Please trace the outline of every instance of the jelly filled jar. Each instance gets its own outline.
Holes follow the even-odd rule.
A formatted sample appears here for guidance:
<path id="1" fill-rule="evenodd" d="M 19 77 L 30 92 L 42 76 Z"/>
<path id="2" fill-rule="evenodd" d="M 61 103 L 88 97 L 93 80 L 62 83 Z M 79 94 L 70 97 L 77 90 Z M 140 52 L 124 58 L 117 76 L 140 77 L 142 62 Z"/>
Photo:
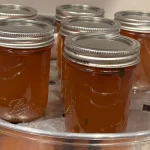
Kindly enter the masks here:
<path id="1" fill-rule="evenodd" d="M 10 19 L 8 20 L 1 20 L 0 23 L 0 118 L 15 123 L 30 121 L 40 117 L 44 115 L 44 114 L 48 99 L 48 84 L 49 80 L 50 58 L 50 54 L 54 39 L 53 38 L 53 31 L 54 33 L 53 27 L 47 24 L 40 22 L 32 20 L 20 20 Z"/>
<path id="2" fill-rule="evenodd" d="M 100 34 L 104 33 L 108 34 L 111 33 L 115 34 L 119 34 L 120 30 L 120 24 L 117 22 L 113 20 L 105 18 L 95 17 L 70 17 L 62 20 L 60 34 L 59 33 L 59 38 L 57 50 L 57 61 L 58 71 L 62 76 L 62 60 L 63 62 L 62 55 L 63 57 L 62 53 L 64 48 L 64 44 L 65 38 L 69 35 L 79 33 L 100 32 L 98 33 Z"/>
<path id="3" fill-rule="evenodd" d="M 0 19 L 33 19 L 35 18 L 37 14 L 37 10 L 31 7 L 22 5 L 10 4 L 0 4 Z"/>
<path id="4" fill-rule="evenodd" d="M 149 63 L 150 57 L 150 19 L 150 13 L 135 11 L 121 11 L 116 13 L 115 14 L 115 20 L 117 20 L 120 22 L 121 26 L 121 30 L 120 34 L 133 38 L 139 41 L 141 45 L 140 56 L 141 61 L 136 70 L 133 87 L 134 92 L 135 91 L 149 91 L 150 89 L 150 67 Z"/>
<path id="5" fill-rule="evenodd" d="M 89 16 L 93 17 L 96 16 L 100 17 L 104 17 L 104 9 L 94 6 L 89 5 L 75 4 L 68 4 L 64 5 L 61 5 L 56 7 L 56 20 L 57 30 L 60 31 L 60 28 L 62 19 L 67 18 L 65 17 L 80 16 L 84 16 L 91 17 Z"/>
<path id="6" fill-rule="evenodd" d="M 65 41 L 64 57 L 65 61 L 64 68 L 64 87 L 65 115 L 65 120 L 66 130 L 70 132 L 100 133 L 111 133 L 124 132 L 126 128 L 127 123 L 130 100 L 130 91 L 132 86 L 133 78 L 136 66 L 139 61 L 139 54 L 140 44 L 136 40 L 122 36 L 116 35 L 106 35 L 80 34 L 76 34 L 67 37 Z"/>

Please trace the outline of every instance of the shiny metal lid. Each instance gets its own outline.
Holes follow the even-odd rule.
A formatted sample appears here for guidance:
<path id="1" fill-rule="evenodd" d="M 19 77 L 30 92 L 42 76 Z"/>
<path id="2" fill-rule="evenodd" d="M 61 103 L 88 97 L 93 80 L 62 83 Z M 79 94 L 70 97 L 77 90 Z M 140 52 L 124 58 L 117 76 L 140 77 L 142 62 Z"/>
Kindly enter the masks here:
<path id="1" fill-rule="evenodd" d="M 62 20 L 61 25 L 61 34 L 65 36 L 67 36 L 71 34 L 82 32 L 93 32 L 100 31 L 102 33 L 112 33 L 119 34 L 120 30 L 120 24 L 116 21 L 109 19 L 97 17 L 68 17 L 70 18 L 66 18 Z"/>
<path id="2" fill-rule="evenodd" d="M 53 36 L 53 34 L 54 30 L 52 26 L 38 21 L 32 20 L 27 20 L 9 19 L 5 19 L 0 21 L 0 46 L 12 48 L 23 49 L 27 49 L 44 47 L 53 44 L 54 39 Z"/>
<path id="3" fill-rule="evenodd" d="M 97 7 L 88 5 L 76 4 L 70 4 L 66 5 L 61 5 L 56 7 L 56 19 L 57 21 L 61 21 L 63 18 L 75 16 L 96 16 L 103 17 L 105 12 L 104 13 L 104 9 Z"/>
<path id="4" fill-rule="evenodd" d="M 20 18 L 34 18 L 37 14 L 37 10 L 31 7 L 27 6 L 18 5 L 14 4 L 1 4 L 0 7 L 0 19 L 9 18 L 14 19 L 12 18 L 16 19 L 17 17 L 17 19 Z"/>
<path id="5" fill-rule="evenodd" d="M 35 19 L 35 20 L 40 21 L 46 23 L 47 23 L 53 26 L 56 32 L 56 20 L 54 16 L 43 15 L 39 14 L 41 15 L 37 15 Z"/>
<path id="6" fill-rule="evenodd" d="M 150 33 L 150 12 L 133 11 L 118 11 L 120 12 L 116 12 L 115 15 L 115 20 L 118 20 L 120 22 L 121 26 L 122 29 L 136 32 L 149 33 Z"/>
<path id="7" fill-rule="evenodd" d="M 140 50 L 139 52 L 140 46 L 139 42 L 133 39 L 118 35 L 110 34 L 101 34 L 101 35 L 93 33 L 83 34 L 78 34 L 70 35 L 66 38 L 65 42 L 64 57 L 74 62 L 82 65 L 95 67 L 106 68 L 122 68 L 132 66 L 138 63 L 140 58 L 139 56 Z"/>

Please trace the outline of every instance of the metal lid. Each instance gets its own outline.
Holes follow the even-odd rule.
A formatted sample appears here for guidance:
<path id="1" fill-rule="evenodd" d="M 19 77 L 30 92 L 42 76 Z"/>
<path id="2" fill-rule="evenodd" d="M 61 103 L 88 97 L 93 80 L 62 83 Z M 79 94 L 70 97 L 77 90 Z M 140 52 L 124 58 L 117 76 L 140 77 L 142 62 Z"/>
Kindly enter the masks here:
<path id="1" fill-rule="evenodd" d="M 112 33 L 119 34 L 120 30 L 120 24 L 117 22 L 113 20 L 104 18 L 96 17 L 68 17 L 70 18 L 66 18 L 62 20 L 61 25 L 61 34 L 65 36 L 67 36 L 71 34 L 82 32 L 92 32 L 101 31 L 101 33 Z"/>
<path id="2" fill-rule="evenodd" d="M 56 20 L 61 21 L 63 18 L 75 16 L 96 16 L 103 17 L 105 12 L 104 13 L 104 9 L 97 7 L 88 5 L 76 4 L 67 4 L 69 5 L 65 5 L 57 6 L 56 9 Z"/>
<path id="3" fill-rule="evenodd" d="M 121 27 L 122 29 L 136 32 L 149 33 L 150 33 L 150 12 L 133 11 L 132 11 L 122 11 L 115 13 L 115 20 L 117 20 L 121 23 Z"/>
<path id="4" fill-rule="evenodd" d="M 52 26 L 38 21 L 32 20 L 25 20 L 9 19 L 5 19 L 0 21 L 0 46 L 6 47 L 13 48 L 27 49 L 44 47 L 49 45 L 53 44 L 54 39 L 53 37 L 53 33 L 54 31 Z"/>
<path id="5" fill-rule="evenodd" d="M 77 34 L 71 35 L 66 38 L 65 43 L 64 56 L 68 59 L 74 62 L 82 65 L 89 66 L 104 68 L 121 68 L 135 65 L 139 62 L 140 44 L 136 40 L 122 36 L 118 35 L 108 34 L 98 35 L 91 33 L 87 34 Z"/>
<path id="6" fill-rule="evenodd" d="M 41 21 L 42 22 L 47 23 L 53 26 L 56 32 L 56 20 L 54 16 L 42 15 L 37 15 L 36 18 L 37 21 Z"/>
<path id="7" fill-rule="evenodd" d="M 18 5 L 14 4 L 1 4 L 0 7 L 0 19 L 9 18 L 13 19 L 14 17 L 14 19 L 17 18 L 34 18 L 37 14 L 37 10 L 31 7 L 27 6 Z"/>

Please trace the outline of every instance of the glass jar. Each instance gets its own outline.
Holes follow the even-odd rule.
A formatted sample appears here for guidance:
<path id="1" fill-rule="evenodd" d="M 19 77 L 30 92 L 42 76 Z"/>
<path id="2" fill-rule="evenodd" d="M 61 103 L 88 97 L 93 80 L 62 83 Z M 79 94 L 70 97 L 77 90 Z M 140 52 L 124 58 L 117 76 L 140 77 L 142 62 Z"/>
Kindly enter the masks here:
<path id="1" fill-rule="evenodd" d="M 68 36 L 65 41 L 64 58 L 65 59 L 64 66 L 64 90 L 65 112 L 65 120 L 66 130 L 72 132 L 100 133 L 111 133 L 124 132 L 126 128 L 127 123 L 130 100 L 130 90 L 132 86 L 133 77 L 136 65 L 139 61 L 139 52 L 140 44 L 135 40 L 123 36 L 115 35 L 86 34 L 75 34 L 77 35 Z"/>
<path id="2" fill-rule="evenodd" d="M 95 17 L 72 17 L 64 19 L 63 18 L 61 30 L 59 36 L 58 46 L 57 53 L 57 61 L 58 71 L 60 75 L 61 73 L 61 78 L 62 92 L 63 94 L 63 82 L 64 78 L 63 67 L 63 55 L 62 55 L 64 47 L 64 43 L 65 39 L 68 35 L 75 34 L 80 32 L 81 33 L 95 32 L 99 32 L 99 34 L 106 33 L 106 34 L 110 33 L 115 34 L 119 34 L 120 30 L 120 24 L 117 22 L 113 20 L 105 18 Z"/>
<path id="3" fill-rule="evenodd" d="M 141 61 L 136 70 L 134 81 L 133 90 L 136 91 L 149 91 L 150 89 L 150 68 L 148 64 L 148 63 L 150 59 L 150 52 L 149 54 L 150 48 L 150 43 L 149 45 L 150 39 L 150 13 L 135 11 L 121 11 L 116 13 L 115 14 L 115 20 L 119 21 L 121 25 L 121 34 L 135 39 L 139 41 L 141 45 L 140 56 Z"/>
<path id="4" fill-rule="evenodd" d="M 0 19 L 33 19 L 35 18 L 37 14 L 37 10 L 31 7 L 27 6 L 12 4 L 0 4 Z"/>
<path id="5" fill-rule="evenodd" d="M 42 15 L 37 15 L 36 18 L 37 21 L 39 21 L 47 23 L 53 26 L 54 28 L 54 45 L 51 50 L 51 59 L 56 59 L 56 54 L 57 40 L 57 36 L 58 34 L 56 25 L 56 21 L 54 16 Z"/>
<path id="6" fill-rule="evenodd" d="M 10 19 L 6 20 L 1 20 L 0 23 L 0 118 L 1 118 L 10 122 L 15 123 L 30 121 L 40 117 L 44 114 L 48 99 L 48 84 L 49 80 L 50 58 L 50 52 L 53 45 L 53 27 L 38 21 L 32 20 L 21 20 Z"/>
<path id="7" fill-rule="evenodd" d="M 56 22 L 58 33 L 60 30 L 60 28 L 62 19 L 67 18 L 65 17 L 81 16 L 86 16 L 91 17 L 89 16 L 93 17 L 96 16 L 100 17 L 104 17 L 104 9 L 97 7 L 89 5 L 75 4 L 69 4 L 65 5 L 61 5 L 56 7 Z"/>

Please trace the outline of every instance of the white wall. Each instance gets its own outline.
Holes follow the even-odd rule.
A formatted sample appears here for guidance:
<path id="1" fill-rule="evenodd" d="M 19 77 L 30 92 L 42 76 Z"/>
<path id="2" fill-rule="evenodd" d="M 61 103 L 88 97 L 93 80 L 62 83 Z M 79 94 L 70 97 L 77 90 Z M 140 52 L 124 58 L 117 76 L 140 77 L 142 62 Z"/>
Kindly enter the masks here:
<path id="1" fill-rule="evenodd" d="M 57 5 L 71 3 L 89 4 L 95 5 L 101 7 L 105 9 L 106 13 L 105 17 L 113 18 L 113 14 L 117 11 L 122 10 L 141 10 L 150 11 L 150 0 L 0 0 L 0 3 L 8 3 L 15 4 L 13 3 L 27 5 L 37 8 L 40 13 L 47 14 L 54 14 L 55 12 L 55 8 Z"/>

